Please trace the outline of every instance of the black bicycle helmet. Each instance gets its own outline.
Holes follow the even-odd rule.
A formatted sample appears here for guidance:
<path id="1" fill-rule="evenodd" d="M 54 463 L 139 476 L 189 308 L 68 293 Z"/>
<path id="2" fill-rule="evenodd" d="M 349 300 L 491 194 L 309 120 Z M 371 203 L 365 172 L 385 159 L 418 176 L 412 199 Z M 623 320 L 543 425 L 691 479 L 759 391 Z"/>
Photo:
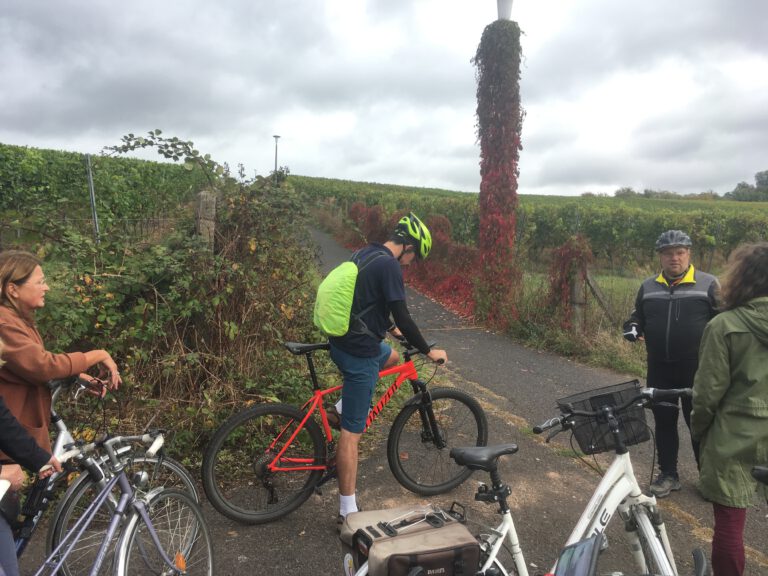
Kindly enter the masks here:
<path id="1" fill-rule="evenodd" d="M 677 246 L 690 248 L 692 245 L 691 239 L 687 234 L 680 230 L 668 230 L 661 234 L 656 241 L 655 246 L 655 250 L 658 252 L 669 247 L 677 247 Z"/>

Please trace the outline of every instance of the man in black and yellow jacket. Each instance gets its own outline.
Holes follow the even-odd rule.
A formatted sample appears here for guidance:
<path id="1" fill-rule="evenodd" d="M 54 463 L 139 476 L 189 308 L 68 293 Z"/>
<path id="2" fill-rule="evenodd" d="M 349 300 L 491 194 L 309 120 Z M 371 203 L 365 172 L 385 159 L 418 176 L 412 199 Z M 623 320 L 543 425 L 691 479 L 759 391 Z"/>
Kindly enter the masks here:
<path id="1" fill-rule="evenodd" d="M 660 258 L 661 274 L 645 279 L 638 292 L 634 309 L 624 326 L 624 337 L 629 341 L 645 340 L 647 355 L 647 386 L 664 389 L 692 387 L 698 364 L 699 346 L 705 326 L 718 312 L 720 287 L 717 279 L 712 275 L 696 270 L 690 261 L 691 239 L 681 230 L 669 230 L 659 235 L 655 247 Z M 679 408 L 661 405 L 653 408 L 656 442 L 660 472 L 649 488 L 656 497 L 664 497 L 681 488 L 677 468 L 679 441 L 677 425 Z M 691 399 L 686 397 L 682 401 L 683 416 L 690 431 Z M 698 463 L 698 445 L 692 441 L 694 453 Z"/>

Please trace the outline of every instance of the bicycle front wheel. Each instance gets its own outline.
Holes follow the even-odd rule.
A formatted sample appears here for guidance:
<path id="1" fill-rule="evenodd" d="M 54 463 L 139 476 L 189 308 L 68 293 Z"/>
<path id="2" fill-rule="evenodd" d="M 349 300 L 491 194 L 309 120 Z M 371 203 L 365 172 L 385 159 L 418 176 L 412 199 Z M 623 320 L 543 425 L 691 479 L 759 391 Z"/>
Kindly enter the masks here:
<path id="1" fill-rule="evenodd" d="M 85 472 L 75 479 L 57 505 L 49 526 L 46 542 L 47 554 L 51 553 L 80 518 L 101 491 L 103 485 Z M 126 465 L 126 472 L 129 478 L 140 472 L 145 472 L 150 480 L 144 488 L 137 488 L 138 492 L 164 487 L 169 488 L 178 488 L 188 492 L 197 503 L 199 499 L 195 483 L 189 472 L 179 462 L 167 457 L 126 456 L 122 457 Z M 117 486 L 113 488 L 113 497 L 107 500 L 95 513 L 94 518 L 60 569 L 65 576 L 87 573 L 94 562 L 105 533 L 111 521 L 115 505 L 119 497 L 119 490 Z"/>
<path id="2" fill-rule="evenodd" d="M 462 391 L 449 388 L 436 388 L 431 391 L 431 406 L 424 406 L 420 400 L 406 405 L 396 417 L 388 438 L 387 455 L 390 468 L 396 479 L 405 487 L 415 493 L 428 496 L 444 493 L 464 482 L 472 473 L 470 469 L 457 465 L 449 456 L 451 447 L 474 446 L 483 446 L 487 444 L 488 426 L 484 411 L 476 400 Z M 430 412 L 434 415 L 437 431 L 437 438 L 430 425 Z"/>
<path id="3" fill-rule="evenodd" d="M 217 431 L 207 447 L 203 460 L 202 476 L 205 492 L 213 506 L 228 518 L 247 524 L 261 524 L 283 517 L 300 506 L 309 496 L 321 477 L 323 469 L 309 469 L 309 467 L 325 466 L 325 445 L 323 436 L 316 422 L 311 418 L 286 448 L 286 444 L 297 430 L 305 413 L 295 407 L 284 404 L 262 404 L 247 409 L 230 417 Z M 285 452 L 277 463 L 279 470 L 270 470 L 269 466 L 285 447 Z"/>
<path id="4" fill-rule="evenodd" d="M 200 507 L 188 493 L 172 489 L 167 489 L 153 495 L 147 505 L 147 511 L 152 526 L 147 526 L 141 516 L 135 513 L 121 536 L 117 549 L 116 574 L 120 576 L 166 575 L 183 574 L 189 576 L 212 576 L 214 568 L 213 545 L 209 530 Z M 153 538 L 153 532 L 157 537 L 162 549 L 174 565 L 170 566 L 164 559 Z"/>
<path id="5" fill-rule="evenodd" d="M 638 536 L 642 553 L 646 566 L 637 566 L 643 573 L 664 576 L 673 576 L 675 572 L 670 561 L 666 553 L 659 533 L 655 528 L 649 516 L 649 511 L 643 506 L 637 506 L 633 508 L 633 515 L 638 527 Z"/>

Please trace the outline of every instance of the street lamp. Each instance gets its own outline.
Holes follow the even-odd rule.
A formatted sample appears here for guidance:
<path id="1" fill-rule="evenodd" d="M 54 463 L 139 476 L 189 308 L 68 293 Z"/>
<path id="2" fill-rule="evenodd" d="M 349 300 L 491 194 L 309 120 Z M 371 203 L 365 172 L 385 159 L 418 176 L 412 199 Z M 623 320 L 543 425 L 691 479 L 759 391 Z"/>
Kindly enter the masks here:
<path id="1" fill-rule="evenodd" d="M 278 141 L 280 137 L 280 135 L 272 135 L 275 140 L 275 160 L 274 173 L 274 177 L 275 185 L 277 182 L 278 160 Z"/>

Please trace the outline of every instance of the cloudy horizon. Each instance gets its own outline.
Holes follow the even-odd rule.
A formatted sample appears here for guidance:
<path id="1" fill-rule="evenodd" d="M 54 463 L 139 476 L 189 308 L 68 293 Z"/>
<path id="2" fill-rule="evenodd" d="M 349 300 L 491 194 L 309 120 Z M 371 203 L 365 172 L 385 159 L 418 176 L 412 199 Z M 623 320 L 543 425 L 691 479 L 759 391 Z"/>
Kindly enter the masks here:
<path id="1" fill-rule="evenodd" d="M 128 133 L 143 134 L 158 127 L 166 135 L 193 141 L 198 149 L 234 169 L 242 163 L 249 175 L 270 173 L 274 165 L 275 134 L 279 134 L 278 162 L 296 174 L 476 192 L 479 188 L 479 152 L 475 131 L 475 69 L 471 63 L 485 26 L 497 17 L 493 0 L 369 0 L 352 3 L 341 0 L 268 2 L 235 0 L 212 5 L 199 0 L 114 4 L 71 1 L 6 0 L 0 14 L 0 143 L 97 153 Z M 712 190 L 722 195 L 768 167 L 768 40 L 764 32 L 768 3 L 739 0 L 680 0 L 672 4 L 654 0 L 630 4 L 599 0 L 533 2 L 516 0 L 512 15 L 522 29 L 521 99 L 526 115 L 523 124 L 519 192 L 525 194 L 611 193 L 622 187 L 696 193 Z"/>

